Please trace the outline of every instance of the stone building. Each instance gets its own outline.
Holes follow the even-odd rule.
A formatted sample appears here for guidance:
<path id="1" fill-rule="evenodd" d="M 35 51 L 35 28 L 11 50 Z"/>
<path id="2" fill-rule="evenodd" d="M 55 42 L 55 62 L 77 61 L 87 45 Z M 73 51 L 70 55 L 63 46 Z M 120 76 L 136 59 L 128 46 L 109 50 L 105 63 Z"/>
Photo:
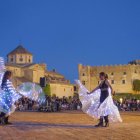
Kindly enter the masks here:
<path id="1" fill-rule="evenodd" d="M 59 97 L 67 96 L 65 97 L 73 96 L 74 94 L 74 85 L 69 83 L 71 82 L 70 81 L 65 79 L 65 77 L 57 72 L 55 71 L 57 70 L 54 70 L 50 71 L 46 71 L 45 75 L 46 81 L 46 83 L 50 85 L 51 91 L 52 96 L 54 94 L 56 94 L 56 96 L 59 95 Z"/>
<path id="2" fill-rule="evenodd" d="M 140 62 L 139 60 L 135 60 L 125 65 L 121 65 L 103 66 L 85 66 L 81 64 L 78 65 L 79 77 L 79 78 L 82 82 L 90 91 L 98 85 L 99 81 L 99 73 L 103 71 L 104 72 L 108 74 L 109 78 L 109 80 L 113 88 L 116 93 L 134 93 L 133 88 L 133 80 L 138 79 L 140 79 Z"/>
<path id="3" fill-rule="evenodd" d="M 32 64 L 33 62 L 33 57 L 32 53 L 31 53 L 25 49 L 22 45 L 18 45 L 20 46 L 16 46 L 18 47 L 12 51 L 7 55 L 7 59 L 8 63 L 13 64 Z"/>
<path id="4" fill-rule="evenodd" d="M 51 94 L 54 94 L 59 97 L 67 96 L 65 97 L 72 96 L 73 96 L 74 92 L 74 88 L 72 84 L 70 84 L 70 81 L 65 79 L 65 77 L 54 70 L 52 71 L 48 71 L 46 65 L 47 64 L 38 64 L 33 62 L 33 55 L 21 45 L 18 46 L 12 51 L 7 55 L 7 61 L 6 66 L 7 70 L 13 71 L 12 72 L 13 78 L 13 82 L 15 86 L 17 86 L 24 82 L 33 82 L 39 84 L 40 84 L 40 78 L 43 78 L 43 76 L 46 80 L 46 84 L 50 84 L 51 90 Z"/>

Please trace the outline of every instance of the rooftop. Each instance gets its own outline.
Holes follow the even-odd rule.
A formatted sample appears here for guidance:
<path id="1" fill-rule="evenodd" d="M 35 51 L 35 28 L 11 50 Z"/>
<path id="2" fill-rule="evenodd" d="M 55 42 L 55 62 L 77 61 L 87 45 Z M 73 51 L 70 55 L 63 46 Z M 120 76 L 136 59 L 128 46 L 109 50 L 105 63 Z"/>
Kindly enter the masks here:
<path id="1" fill-rule="evenodd" d="M 28 54 L 32 55 L 32 53 L 31 53 L 27 50 L 21 45 L 18 45 L 14 50 L 7 54 L 9 55 L 6 56 L 13 54 L 11 55 L 18 54 Z"/>
<path id="2" fill-rule="evenodd" d="M 50 71 L 46 71 L 46 74 L 49 74 L 56 75 L 64 77 L 63 75 L 57 72 L 55 71 L 57 70 L 54 70 Z"/>
<path id="3" fill-rule="evenodd" d="M 36 64 L 37 63 L 25 64 L 21 64 L 9 63 L 4 64 L 7 66 L 20 67 L 21 68 L 25 67 L 29 67 Z"/>

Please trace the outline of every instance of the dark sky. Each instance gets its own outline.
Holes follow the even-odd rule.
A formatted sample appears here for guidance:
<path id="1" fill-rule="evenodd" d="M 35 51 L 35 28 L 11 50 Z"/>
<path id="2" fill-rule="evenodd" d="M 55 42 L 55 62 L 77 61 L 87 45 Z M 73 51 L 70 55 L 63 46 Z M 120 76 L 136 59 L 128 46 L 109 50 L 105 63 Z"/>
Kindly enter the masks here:
<path id="1" fill-rule="evenodd" d="M 34 54 L 34 62 L 43 62 L 47 63 L 49 69 L 55 68 L 58 72 L 63 74 L 72 81 L 78 77 L 77 64 L 81 63 L 85 65 L 89 65 L 124 64 L 131 60 L 136 59 L 140 59 L 140 0 L 72 0 L 0 0 L 0 55 L 5 57 L 8 52 L 12 50 L 21 42 L 25 48 Z"/>

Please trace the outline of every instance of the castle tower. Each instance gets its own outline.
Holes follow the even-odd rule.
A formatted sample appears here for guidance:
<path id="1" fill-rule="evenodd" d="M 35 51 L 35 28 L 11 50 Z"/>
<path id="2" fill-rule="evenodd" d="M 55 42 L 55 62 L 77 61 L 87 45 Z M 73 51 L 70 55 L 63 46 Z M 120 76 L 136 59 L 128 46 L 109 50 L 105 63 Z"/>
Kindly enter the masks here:
<path id="1" fill-rule="evenodd" d="M 90 73 L 90 69 L 91 71 L 90 66 L 84 66 L 81 64 L 79 64 L 78 67 L 79 79 L 82 83 L 82 84 L 86 86 L 88 90 L 91 90 L 91 83 L 89 82 L 91 82 L 90 78 L 91 80 Z"/>
<path id="2" fill-rule="evenodd" d="M 14 50 L 9 53 L 8 52 L 7 58 L 7 62 L 11 64 L 28 64 L 33 63 L 33 57 L 32 53 L 31 53 L 27 50 L 21 45 L 18 45 Z"/>

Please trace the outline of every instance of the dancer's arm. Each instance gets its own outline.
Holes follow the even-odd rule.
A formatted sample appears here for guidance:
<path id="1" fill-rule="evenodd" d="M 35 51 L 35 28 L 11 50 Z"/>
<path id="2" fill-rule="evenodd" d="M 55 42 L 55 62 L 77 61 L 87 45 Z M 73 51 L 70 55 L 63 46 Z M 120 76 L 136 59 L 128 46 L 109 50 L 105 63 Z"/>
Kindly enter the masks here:
<path id="1" fill-rule="evenodd" d="M 106 80 L 106 84 L 108 85 L 111 90 L 111 91 L 112 96 L 114 92 L 112 87 L 108 80 Z"/>
<path id="2" fill-rule="evenodd" d="M 99 89 L 103 82 L 101 82 L 97 87 L 90 92 L 86 93 L 89 94 L 90 94 L 94 92 Z"/>
<path id="3" fill-rule="evenodd" d="M 86 93 L 89 94 L 90 94 L 94 92 L 98 89 L 99 89 L 99 86 L 98 86 L 90 92 Z"/>

